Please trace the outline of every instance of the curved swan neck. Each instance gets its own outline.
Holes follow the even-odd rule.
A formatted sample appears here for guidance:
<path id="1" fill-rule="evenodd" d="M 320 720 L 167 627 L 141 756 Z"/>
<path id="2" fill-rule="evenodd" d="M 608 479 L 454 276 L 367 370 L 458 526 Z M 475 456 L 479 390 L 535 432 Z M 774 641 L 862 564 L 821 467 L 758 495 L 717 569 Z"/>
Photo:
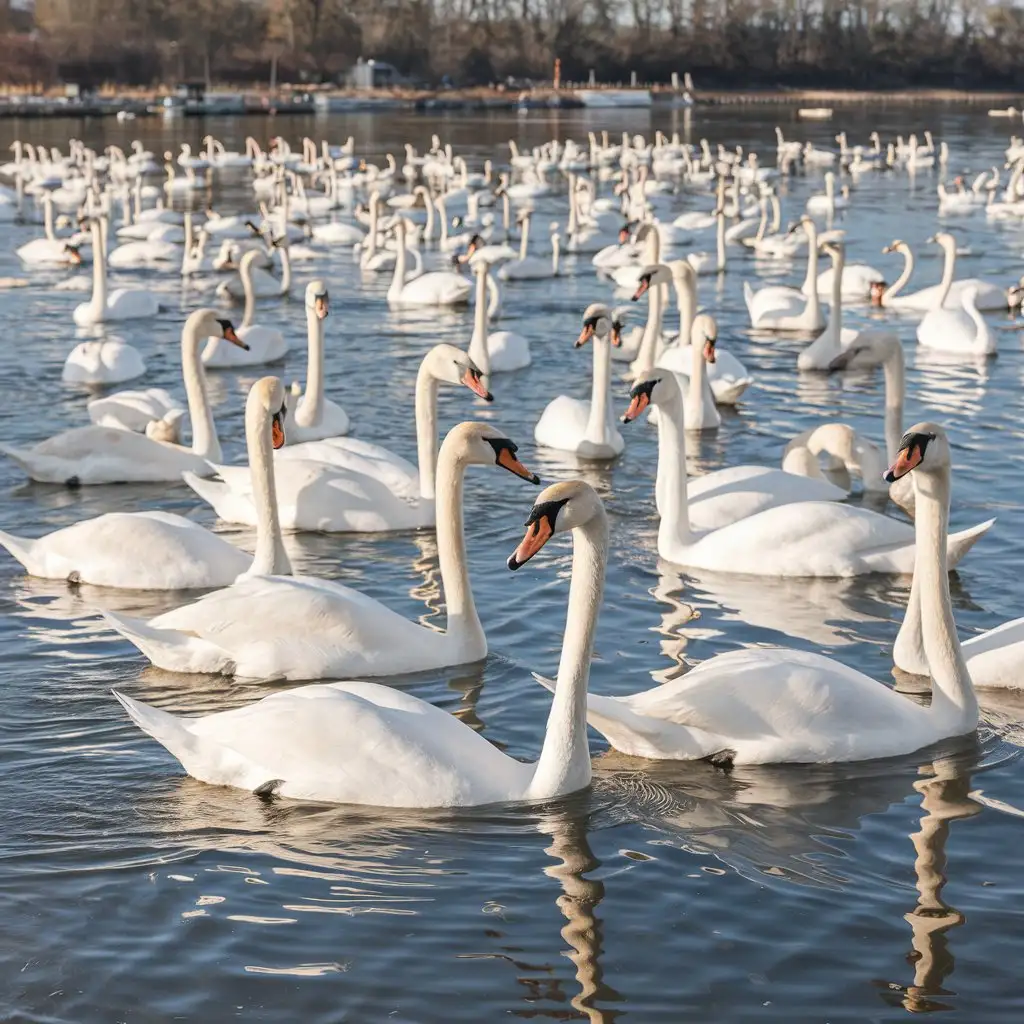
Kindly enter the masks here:
<path id="1" fill-rule="evenodd" d="M 936 308 L 943 308 L 947 299 L 955 276 L 956 250 L 955 243 L 943 245 L 944 257 L 943 271 L 939 286 L 939 300 Z"/>
<path id="2" fill-rule="evenodd" d="M 934 718 L 951 719 L 966 732 L 975 727 L 978 719 L 978 703 L 957 636 L 952 610 L 949 587 L 947 549 L 950 487 L 949 470 L 932 473 L 915 473 L 915 582 L 920 579 L 920 603 L 925 653 L 933 681 L 931 713 Z"/>
<path id="3" fill-rule="evenodd" d="M 442 444 L 438 458 L 436 512 L 436 531 L 440 570 L 447 614 L 447 635 L 459 646 L 466 660 L 478 660 L 486 655 L 487 643 L 474 603 L 467 566 L 463 519 L 463 487 L 466 464 L 457 444 Z"/>
<path id="4" fill-rule="evenodd" d="M 593 338 L 592 389 L 589 416 L 584 435 L 587 440 L 593 443 L 603 445 L 608 444 L 608 413 L 611 381 L 610 368 L 610 343 L 607 335 L 602 336 L 595 334 Z"/>
<path id="5" fill-rule="evenodd" d="M 270 414 L 253 395 L 250 401 L 256 408 L 246 410 L 246 435 L 256 519 L 257 542 L 252 565 L 245 575 L 250 576 L 276 574 L 289 575 L 293 572 L 290 560 L 284 548 L 277 501 L 270 424 Z"/>
<path id="6" fill-rule="evenodd" d="M 199 353 L 202 340 L 199 333 L 199 321 L 194 314 L 185 324 L 182 337 L 182 367 L 188 407 L 192 428 L 192 451 L 197 455 L 214 463 L 222 462 L 222 452 L 207 394 L 206 380 Z"/>
<path id="7" fill-rule="evenodd" d="M 474 327 L 468 352 L 470 357 L 481 371 L 486 379 L 490 373 L 488 342 L 487 306 L 488 276 L 487 269 L 482 260 L 475 266 L 476 280 L 474 319 Z"/>
<path id="8" fill-rule="evenodd" d="M 586 698 L 597 621 L 602 599 L 608 547 L 608 520 L 602 507 L 584 526 L 573 529 L 573 559 L 566 622 L 555 690 L 547 722 L 543 746 L 527 794 L 536 800 L 577 791 L 590 783 L 592 771 L 587 737 Z"/>
<path id="9" fill-rule="evenodd" d="M 315 307 L 306 307 L 307 328 L 307 376 L 305 392 L 295 414 L 295 422 L 303 427 L 312 427 L 320 424 L 323 416 L 324 398 L 324 322 L 317 314 Z"/>
<path id="10" fill-rule="evenodd" d="M 429 365 L 431 357 L 429 353 L 421 363 L 417 376 L 415 395 L 415 415 L 420 496 L 422 500 L 433 500 L 435 496 L 435 480 L 437 456 L 437 410 L 438 382 Z"/>
<path id="11" fill-rule="evenodd" d="M 689 543 L 692 538 L 688 514 L 685 435 L 682 401 L 677 400 L 668 404 L 659 405 L 658 430 L 658 464 L 657 469 L 658 493 L 665 496 L 665 507 L 661 509 L 658 546 L 661 553 L 675 545 Z"/>
<path id="12" fill-rule="evenodd" d="M 909 245 L 903 244 L 898 248 L 904 257 L 904 267 L 898 279 L 884 291 L 881 300 L 881 305 L 885 305 L 907 285 L 913 273 L 915 265 L 914 255 Z"/>

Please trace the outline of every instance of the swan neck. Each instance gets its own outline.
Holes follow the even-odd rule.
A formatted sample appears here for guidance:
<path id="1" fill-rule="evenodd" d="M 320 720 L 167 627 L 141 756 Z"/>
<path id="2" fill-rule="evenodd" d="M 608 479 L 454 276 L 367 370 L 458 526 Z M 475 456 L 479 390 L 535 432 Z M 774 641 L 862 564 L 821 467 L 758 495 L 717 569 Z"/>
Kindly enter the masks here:
<path id="1" fill-rule="evenodd" d="M 440 571 L 447 614 L 447 634 L 459 648 L 465 660 L 478 660 L 486 655 L 487 647 L 486 640 L 473 599 L 466 558 L 463 516 L 463 489 L 466 464 L 456 445 L 443 445 L 438 458 L 436 510 L 436 530 Z"/>
<path id="2" fill-rule="evenodd" d="M 525 261 L 528 255 L 530 226 L 531 219 L 528 215 L 523 221 L 522 228 L 520 250 L 519 257 L 520 261 Z"/>
<path id="3" fill-rule="evenodd" d="M 663 304 L 662 287 L 659 283 L 648 289 L 648 316 L 634 369 L 637 374 L 645 373 L 652 369 L 657 359 L 662 322 L 662 308 Z"/>
<path id="4" fill-rule="evenodd" d="M 324 321 L 318 317 L 316 309 L 307 307 L 307 378 L 305 392 L 295 414 L 296 423 L 303 427 L 317 426 L 322 422 L 324 402 Z"/>
<path id="5" fill-rule="evenodd" d="M 688 543 L 692 538 L 688 514 L 685 435 L 682 402 L 678 400 L 669 404 L 659 406 L 658 437 L 657 494 L 666 496 L 659 526 L 659 551 L 672 550 L 676 545 Z"/>
<path id="6" fill-rule="evenodd" d="M 257 541 L 253 561 L 247 575 L 291 574 L 292 570 L 290 560 L 284 548 L 277 501 L 271 438 L 268 420 L 270 413 L 260 406 L 251 415 L 247 409 L 246 425 L 247 445 L 256 518 Z"/>
<path id="7" fill-rule="evenodd" d="M 679 316 L 678 345 L 685 345 L 691 336 L 696 309 L 696 287 L 692 276 L 685 273 L 675 275 L 674 279 Z"/>
<path id="8" fill-rule="evenodd" d="M 608 443 L 608 413 L 611 381 L 610 372 L 610 344 L 607 336 L 602 337 L 595 335 L 593 339 L 592 388 L 589 416 L 584 436 L 589 441 L 595 444 L 604 445 Z"/>
<path id="9" fill-rule="evenodd" d="M 106 260 L 102 237 L 102 228 L 98 221 L 94 221 L 91 229 L 93 254 L 93 292 L 91 302 L 94 322 L 102 320 L 106 307 L 107 299 Z"/>
<path id="10" fill-rule="evenodd" d="M 487 304 L 488 274 L 485 267 L 481 262 L 476 269 L 474 323 L 474 327 L 468 352 L 470 357 L 486 378 L 490 373 L 488 343 Z"/>
<path id="11" fill-rule="evenodd" d="M 428 365 L 430 358 L 429 354 L 421 363 L 417 376 L 415 395 L 415 412 L 420 498 L 429 501 L 435 498 L 435 480 L 437 457 L 437 414 L 438 382 Z"/>
<path id="12" fill-rule="evenodd" d="M 192 451 L 198 456 L 211 462 L 218 463 L 222 461 L 222 454 L 208 397 L 205 374 L 202 365 L 199 352 L 201 341 L 196 323 L 186 322 L 182 339 L 182 368 L 190 419 L 192 424 Z"/>
<path id="13" fill-rule="evenodd" d="M 927 474 L 915 473 L 915 541 L 916 547 L 915 576 L 920 582 L 920 603 L 924 648 L 933 683 L 931 710 L 932 717 L 966 732 L 975 727 L 978 719 L 978 703 L 957 636 L 950 598 L 947 555 L 950 485 L 948 471 Z"/>
<path id="14" fill-rule="evenodd" d="M 599 612 L 602 600 L 608 545 L 608 523 L 603 507 L 583 526 L 573 530 L 573 556 L 566 622 L 556 684 L 541 751 L 527 795 L 536 799 L 548 798 L 576 791 L 590 784 L 592 770 L 587 736 L 586 701 L 590 667 Z"/>
<path id="15" fill-rule="evenodd" d="M 915 261 L 913 253 L 909 246 L 905 246 L 900 248 L 904 256 L 904 266 L 902 272 L 895 282 L 886 289 L 881 300 L 883 307 L 893 298 L 907 285 L 914 271 Z"/>
<path id="16" fill-rule="evenodd" d="M 942 275 L 939 288 L 939 298 L 936 308 L 942 308 L 945 304 L 954 279 L 956 256 L 955 245 L 946 245 L 944 249 L 944 262 Z"/>
<path id="17" fill-rule="evenodd" d="M 292 269 L 289 249 L 286 241 L 280 250 L 280 254 L 282 273 L 280 289 L 279 294 L 283 296 L 290 292 L 292 284 Z"/>

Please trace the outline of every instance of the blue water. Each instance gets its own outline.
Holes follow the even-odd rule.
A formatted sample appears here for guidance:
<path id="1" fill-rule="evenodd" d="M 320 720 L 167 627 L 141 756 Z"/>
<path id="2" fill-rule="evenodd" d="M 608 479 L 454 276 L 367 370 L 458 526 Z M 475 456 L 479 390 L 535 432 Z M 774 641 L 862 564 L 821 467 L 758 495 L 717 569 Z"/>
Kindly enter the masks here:
<path id="1" fill-rule="evenodd" d="M 872 1022 L 935 1010 L 966 1024 L 1019 1020 L 1024 775 L 1019 760 L 1024 698 L 987 706 L 977 741 L 890 762 L 828 768 L 717 769 L 705 764 L 652 764 L 617 755 L 592 733 L 595 780 L 590 791 L 543 807 L 437 814 L 305 806 L 202 785 L 125 719 L 109 688 L 189 714 L 238 706 L 271 692 L 267 686 L 160 672 L 101 624 L 99 607 L 153 615 L 180 598 L 120 593 L 30 579 L 7 555 L 0 558 L 0 639 L 6 671 L 0 697 L 0 867 L 5 939 L 0 951 L 0 1017 L 21 1022 L 163 1021 L 470 1022 L 522 1019 L 658 1022 Z M 676 676 L 689 664 L 750 644 L 784 644 L 827 653 L 886 682 L 908 579 L 797 582 L 688 575 L 657 560 L 653 500 L 655 432 L 644 423 L 625 428 L 626 452 L 612 467 L 576 466 L 532 446 L 533 424 L 555 394 L 588 395 L 590 354 L 572 350 L 582 308 L 611 295 L 581 259 L 565 279 L 508 286 L 502 325 L 529 335 L 534 365 L 494 381 L 494 405 L 442 388 L 442 426 L 477 417 L 499 424 L 546 480 L 584 475 L 605 497 L 612 522 L 612 554 L 591 684 L 598 693 L 628 693 Z M 529 672 L 553 673 L 560 647 L 570 559 L 568 544 L 553 544 L 514 577 L 504 567 L 537 490 L 509 475 L 475 470 L 466 486 L 468 543 L 476 598 L 492 650 L 485 664 L 394 681 L 456 715 L 516 757 L 537 756 L 549 699 Z M 956 619 L 965 636 L 1021 614 L 1022 349 L 1018 333 L 1000 332 L 999 358 L 981 364 L 928 360 L 913 344 L 913 322 L 894 320 L 908 345 L 907 425 L 926 417 L 946 424 L 954 446 L 954 527 L 999 518 L 952 578 Z M 691 473 L 750 461 L 777 464 L 786 439 L 822 419 L 843 419 L 881 442 L 881 374 L 829 378 L 795 373 L 796 342 L 750 340 L 740 289 L 756 268 L 732 248 L 728 274 L 700 282 L 700 300 L 720 321 L 719 345 L 741 356 L 758 381 L 718 431 L 690 444 Z M 329 281 L 328 387 L 363 437 L 413 452 L 412 389 L 419 358 L 434 341 L 468 342 L 472 313 L 395 313 L 385 304 L 386 278 L 361 279 L 347 251 L 296 267 L 296 296 L 314 273 Z M 3 225 L 0 276 L 30 276 L 30 287 L 0 294 L 4 443 L 28 443 L 86 421 L 86 390 L 60 384 L 60 368 L 76 337 L 70 314 L 83 295 L 51 290 L 57 276 L 20 268 L 13 250 L 38 229 Z M 771 109 L 586 118 L 582 116 L 277 119 L 274 132 L 357 139 L 359 153 L 375 161 L 407 139 L 422 147 L 435 130 L 474 160 L 506 158 L 510 134 L 526 145 L 600 128 L 680 131 L 775 152 Z M 372 537 L 295 536 L 289 543 L 299 569 L 352 583 L 407 616 L 444 623 L 433 536 L 427 534 Z M 35 536 L 105 510 L 164 508 L 213 526 L 213 515 L 184 485 L 65 489 L 27 483 L 14 464 L 0 459 L 0 529 Z M 850 259 L 898 272 L 880 250 L 897 235 L 918 247 L 921 281 L 937 281 L 940 267 L 923 242 L 936 229 L 934 175 L 863 177 L 844 218 Z M 844 126 L 856 141 L 931 127 L 952 148 L 951 171 L 1001 163 L 1009 126 L 976 113 L 925 107 L 839 114 L 831 125 L 784 126 L 819 143 Z M 197 297 L 182 293 L 177 279 L 121 274 L 114 280 L 163 288 L 170 309 L 155 322 L 116 325 L 150 364 L 144 384 L 180 392 L 178 334 Z M 0 146 L 15 136 L 62 145 L 73 135 L 96 147 L 140 136 L 152 150 L 203 134 L 201 122 L 1 122 Z M 1010 283 L 1020 276 L 1024 230 L 976 217 L 953 222 L 971 252 L 958 272 Z M 241 407 L 256 372 L 216 374 L 212 392 L 227 460 L 244 460 Z M 298 343 L 281 373 L 287 381 L 304 377 L 302 304 L 261 304 L 259 321 L 286 329 Z M 266 122 L 229 120 L 206 125 L 234 149 L 250 131 L 265 140 Z M 252 208 L 244 176 L 217 189 L 219 213 Z M 783 187 L 787 218 L 822 184 L 813 173 Z"/>

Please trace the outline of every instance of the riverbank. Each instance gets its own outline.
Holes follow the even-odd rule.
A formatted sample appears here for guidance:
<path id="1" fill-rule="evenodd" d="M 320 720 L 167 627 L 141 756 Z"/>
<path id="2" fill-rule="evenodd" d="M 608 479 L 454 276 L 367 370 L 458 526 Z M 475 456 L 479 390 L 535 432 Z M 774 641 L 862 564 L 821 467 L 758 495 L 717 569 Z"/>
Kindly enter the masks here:
<path id="1" fill-rule="evenodd" d="M 119 117 L 123 120 L 149 116 L 179 117 L 245 114 L 286 115 L 384 111 L 398 109 L 426 111 L 465 111 L 597 108 L 778 106 L 783 107 L 842 107 L 892 105 L 931 105 L 976 106 L 997 109 L 1024 105 L 1024 97 L 1017 93 L 965 91 L 949 89 L 912 89 L 877 91 L 811 89 L 697 90 L 690 94 L 668 87 L 597 87 L 570 85 L 560 89 L 538 88 L 523 90 L 492 88 L 432 90 L 282 90 L 273 95 L 264 87 L 230 91 L 213 89 L 204 96 L 185 100 L 161 90 L 116 90 L 109 87 L 82 98 L 52 93 L 42 95 L 11 91 L 0 94 L 0 117 L 27 119 L 45 117 Z"/>

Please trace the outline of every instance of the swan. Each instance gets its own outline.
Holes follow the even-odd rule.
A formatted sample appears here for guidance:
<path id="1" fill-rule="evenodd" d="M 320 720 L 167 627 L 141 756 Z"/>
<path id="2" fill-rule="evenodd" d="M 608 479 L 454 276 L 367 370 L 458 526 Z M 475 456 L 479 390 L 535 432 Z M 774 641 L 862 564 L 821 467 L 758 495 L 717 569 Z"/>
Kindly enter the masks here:
<path id="1" fill-rule="evenodd" d="M 498 287 L 489 273 L 490 267 L 486 260 L 477 255 L 471 262 L 476 278 L 476 290 L 474 320 L 474 327 L 468 351 L 470 357 L 488 379 L 492 373 L 516 371 L 530 365 L 532 360 L 528 338 L 513 331 L 489 332 L 488 317 L 501 305 Z M 489 289 L 491 293 L 491 303 L 488 309 L 487 294 Z"/>
<path id="2" fill-rule="evenodd" d="M 76 345 L 69 354 L 62 369 L 62 382 L 94 385 L 116 384 L 142 376 L 146 371 L 146 364 L 139 350 L 120 339 L 113 338 L 104 340 L 87 340 Z"/>
<path id="3" fill-rule="evenodd" d="M 534 436 L 538 444 L 591 459 L 606 460 L 616 458 L 624 448 L 623 438 L 613 423 L 610 405 L 610 347 L 619 341 L 612 327 L 610 310 L 604 304 L 591 304 L 584 312 L 582 329 L 574 347 L 578 348 L 592 340 L 594 345 L 591 398 L 580 399 L 559 395 L 547 405 L 535 427 Z"/>
<path id="4" fill-rule="evenodd" d="M 949 232 L 940 232 L 927 241 L 939 244 L 944 252 L 944 265 L 940 283 L 907 295 L 900 294 L 912 276 L 915 266 L 914 254 L 908 243 L 898 239 L 882 250 L 884 254 L 899 252 L 904 256 L 904 269 L 896 281 L 887 287 L 884 281 L 872 285 L 871 299 L 874 305 L 926 312 L 947 304 L 954 307 L 962 303 L 962 293 L 966 288 L 977 287 L 976 306 L 981 312 L 1006 309 L 1006 292 L 998 285 L 976 278 L 955 280 L 956 240 Z"/>
<path id="5" fill-rule="evenodd" d="M 822 194 L 813 194 L 807 201 L 805 209 L 812 214 L 832 214 L 837 209 L 845 209 L 849 204 L 849 186 L 844 186 L 838 196 L 835 191 L 835 174 L 829 170 L 824 177 L 826 192 Z"/>
<path id="6" fill-rule="evenodd" d="M 661 242 L 659 233 L 651 223 L 644 223 L 637 231 L 635 241 L 645 243 L 639 260 L 612 267 L 601 267 L 603 271 L 609 273 L 617 288 L 621 288 L 633 292 L 639 285 L 640 275 L 644 267 L 661 263 Z"/>
<path id="7" fill-rule="evenodd" d="M 44 237 L 33 239 L 17 248 L 16 254 L 21 261 L 30 265 L 57 265 L 61 266 L 78 265 L 82 262 L 78 249 L 67 239 L 58 238 L 54 232 L 53 202 L 50 193 L 46 193 L 43 198 L 44 208 Z"/>
<path id="8" fill-rule="evenodd" d="M 178 590 L 228 586 L 244 575 L 291 574 L 290 562 L 283 547 L 276 506 L 269 497 L 273 492 L 273 466 L 270 454 L 271 444 L 283 443 L 283 434 L 271 427 L 282 415 L 285 391 L 277 378 L 266 378 L 253 385 L 246 405 L 246 434 L 255 487 L 264 495 L 260 505 L 262 514 L 257 530 L 256 554 L 252 557 L 203 527 L 179 515 L 156 511 L 132 513 L 110 513 L 76 523 L 35 540 L 0 533 L 0 543 L 32 576 L 107 587 L 136 590 Z"/>
<path id="9" fill-rule="evenodd" d="M 585 702 L 608 545 L 608 523 L 600 500 L 586 484 L 571 482 L 548 487 L 530 513 L 531 526 L 553 502 L 559 506 L 559 532 L 573 532 L 573 574 L 557 681 L 539 759 L 527 764 L 506 755 L 483 736 L 446 711 L 392 687 L 362 681 L 308 685 L 272 694 L 249 706 L 198 718 L 180 718 L 114 691 L 132 720 L 176 757 L 191 776 L 208 783 L 246 789 L 264 796 L 379 806 L 429 808 L 549 800 L 583 789 L 590 783 L 592 769 L 584 722 Z M 486 645 L 475 613 L 464 623 L 454 621 L 453 598 L 449 598 L 450 633 L 440 634 L 412 624 L 380 606 L 377 615 L 395 618 L 402 629 L 420 633 L 404 646 L 389 632 L 369 638 L 385 651 L 405 650 L 405 659 L 416 663 L 455 632 L 476 634 L 462 643 L 467 653 L 481 657 Z M 507 563 L 516 570 L 526 539 Z M 296 617 L 295 629 L 304 632 L 309 623 Z"/>
<path id="10" fill-rule="evenodd" d="M 410 280 L 406 280 L 407 254 L 405 241 L 406 223 L 403 217 L 398 216 L 395 223 L 397 252 L 394 273 L 387 295 L 389 303 L 400 305 L 443 306 L 467 304 L 472 290 L 471 282 L 456 273 L 449 271 L 436 271 L 422 274 Z"/>
<path id="11" fill-rule="evenodd" d="M 829 467 L 844 468 L 849 475 L 860 475 L 865 492 L 885 491 L 888 487 L 883 480 L 886 464 L 883 454 L 873 442 L 861 436 L 847 424 L 832 422 L 810 428 L 793 438 L 783 451 L 782 470 L 814 479 L 824 480 L 819 456 L 827 454 Z"/>
<path id="12" fill-rule="evenodd" d="M 156 316 L 161 309 L 155 293 L 142 289 L 116 289 L 108 295 L 102 224 L 99 218 L 92 218 L 91 225 L 93 264 L 93 288 L 91 300 L 76 307 L 73 314 L 74 322 L 79 326 L 90 326 L 102 323 L 135 319 L 148 319 Z"/>
<path id="13" fill-rule="evenodd" d="M 651 403 L 659 408 L 658 437 L 657 504 L 661 511 L 657 549 L 662 558 L 675 564 L 698 569 L 766 576 L 810 577 L 814 576 L 843 577 L 872 573 L 902 574 L 912 570 L 914 558 L 914 527 L 855 506 L 819 501 L 793 503 L 759 512 L 720 529 L 705 531 L 695 530 L 689 519 L 685 471 L 685 432 L 678 388 L 662 387 L 660 378 L 647 377 L 633 386 L 624 422 L 633 422 Z M 949 560 L 952 568 L 994 523 L 994 519 L 973 528 L 949 537 Z"/>
<path id="14" fill-rule="evenodd" d="M 246 343 L 244 350 L 233 344 L 225 344 L 223 339 L 215 335 L 209 338 L 202 354 L 203 364 L 211 368 L 231 368 L 266 364 L 284 359 L 289 349 L 288 341 L 280 330 L 253 323 L 256 299 L 256 291 L 253 285 L 253 265 L 260 257 L 259 251 L 251 250 L 243 254 L 239 267 L 239 275 L 244 289 L 245 299 L 243 318 L 236 334 Z"/>
<path id="15" fill-rule="evenodd" d="M 234 301 L 247 300 L 250 291 L 255 298 L 282 298 L 291 294 L 292 274 L 290 248 L 285 242 L 271 242 L 271 252 L 279 252 L 281 260 L 281 279 L 260 268 L 267 256 L 261 242 L 245 252 L 242 257 L 242 262 L 252 253 L 249 263 L 248 284 L 242 275 L 240 262 L 238 276 L 222 282 L 217 287 L 217 297 Z"/>
<path id="16" fill-rule="evenodd" d="M 813 332 L 821 330 L 826 324 L 821 311 L 817 288 L 811 288 L 808 295 L 799 289 L 771 285 L 754 293 L 748 281 L 744 281 L 744 296 L 752 327 L 760 330 Z M 812 218 L 805 215 L 792 230 L 801 227 L 808 237 L 808 265 L 805 283 L 817 281 L 818 243 L 817 228 Z"/>
<path id="17" fill-rule="evenodd" d="M 461 350 L 444 342 L 429 350 L 421 362 L 415 386 L 415 420 L 419 468 L 404 457 L 373 443 L 349 437 L 333 437 L 322 440 L 288 445 L 277 453 L 278 460 L 312 460 L 374 477 L 397 496 L 416 501 L 433 502 L 435 495 L 435 467 L 437 459 L 437 411 L 439 382 L 464 387 L 488 403 L 494 399 L 482 381 L 482 370 Z"/>
<path id="18" fill-rule="evenodd" d="M 498 270 L 498 277 L 502 280 L 543 280 L 560 276 L 560 251 L 561 246 L 558 222 L 550 223 L 550 238 L 552 255 L 550 260 L 539 257 L 532 257 L 527 254 L 530 218 L 526 217 L 523 222 L 523 228 L 519 258 L 503 263 Z"/>
<path id="19" fill-rule="evenodd" d="M 345 435 L 349 429 L 349 417 L 342 407 L 324 396 L 324 321 L 329 313 L 329 294 L 324 281 L 317 279 L 308 284 L 305 291 L 305 304 L 308 352 L 306 390 L 288 412 L 287 427 L 288 437 L 298 443 Z"/>
<path id="20" fill-rule="evenodd" d="M 945 352 L 974 355 L 995 355 L 997 350 L 997 338 L 990 329 L 977 307 L 978 289 L 970 286 L 960 294 L 961 309 L 935 308 L 926 313 L 916 331 L 918 342 L 922 347 Z"/>
<path id="21" fill-rule="evenodd" d="M 126 390 L 88 401 L 87 409 L 91 422 L 97 426 L 117 428 L 145 434 L 153 439 L 178 443 L 180 439 L 180 426 L 186 411 L 165 389 L 149 388 L 144 390 Z"/>
<path id="22" fill-rule="evenodd" d="M 715 530 L 769 508 L 797 502 L 816 501 L 840 501 L 847 497 L 847 492 L 818 476 L 813 477 L 757 465 L 742 465 L 727 468 L 689 479 L 687 483 L 688 510 L 691 526 L 697 530 Z M 684 381 L 674 373 L 656 368 L 637 378 L 635 384 L 656 384 L 662 404 L 684 407 Z M 656 486 L 656 502 L 659 509 L 666 507 L 668 500 L 662 464 L 659 460 L 659 474 Z"/>
<path id="23" fill-rule="evenodd" d="M 206 382 L 198 352 L 202 338 L 218 332 L 236 344 L 243 345 L 229 321 L 219 319 L 213 309 L 200 309 L 190 315 L 182 329 L 182 365 L 193 435 L 192 448 L 175 447 L 123 429 L 91 425 L 62 432 L 28 449 L 0 445 L 0 450 L 20 466 L 35 481 L 73 486 L 134 482 L 178 482 L 185 471 L 205 476 L 214 473 L 210 462 L 220 462 L 222 457 L 206 389 Z"/>
<path id="24" fill-rule="evenodd" d="M 831 763 L 890 757 L 911 753 L 946 739 L 971 734 L 978 724 L 978 703 L 956 634 L 950 600 L 947 559 L 950 460 L 948 443 L 940 428 L 922 423 L 911 430 L 890 475 L 914 471 L 920 512 L 917 522 L 925 622 L 924 644 L 933 672 L 934 686 L 931 704 L 925 707 L 867 676 L 819 653 L 780 649 L 748 648 L 712 657 L 677 679 L 643 692 L 621 697 L 587 696 L 587 721 L 620 752 L 652 759 L 689 760 L 707 758 L 722 764 Z M 552 505 L 535 524 L 530 555 L 555 531 L 561 510 Z M 576 628 L 592 628 L 596 610 Z"/>
<path id="25" fill-rule="evenodd" d="M 716 213 L 717 226 L 716 237 L 716 253 L 700 252 L 687 254 L 686 260 L 698 275 L 706 275 L 722 273 L 726 270 L 725 214 L 720 208 Z"/>
<path id="26" fill-rule="evenodd" d="M 438 456 L 437 539 L 448 625 L 444 633 L 409 620 L 356 590 L 332 581 L 304 576 L 290 577 L 272 576 L 252 577 L 146 622 L 106 616 L 113 627 L 138 647 L 156 665 L 167 670 L 235 675 L 246 678 L 297 680 L 391 675 L 480 661 L 487 655 L 487 643 L 474 605 L 466 559 L 462 501 L 465 470 L 470 465 L 497 465 L 534 484 L 540 481 L 516 457 L 516 446 L 496 428 L 482 423 L 462 423 L 451 429 Z M 279 482 L 279 472 L 287 463 L 275 464 L 275 482 Z"/>

